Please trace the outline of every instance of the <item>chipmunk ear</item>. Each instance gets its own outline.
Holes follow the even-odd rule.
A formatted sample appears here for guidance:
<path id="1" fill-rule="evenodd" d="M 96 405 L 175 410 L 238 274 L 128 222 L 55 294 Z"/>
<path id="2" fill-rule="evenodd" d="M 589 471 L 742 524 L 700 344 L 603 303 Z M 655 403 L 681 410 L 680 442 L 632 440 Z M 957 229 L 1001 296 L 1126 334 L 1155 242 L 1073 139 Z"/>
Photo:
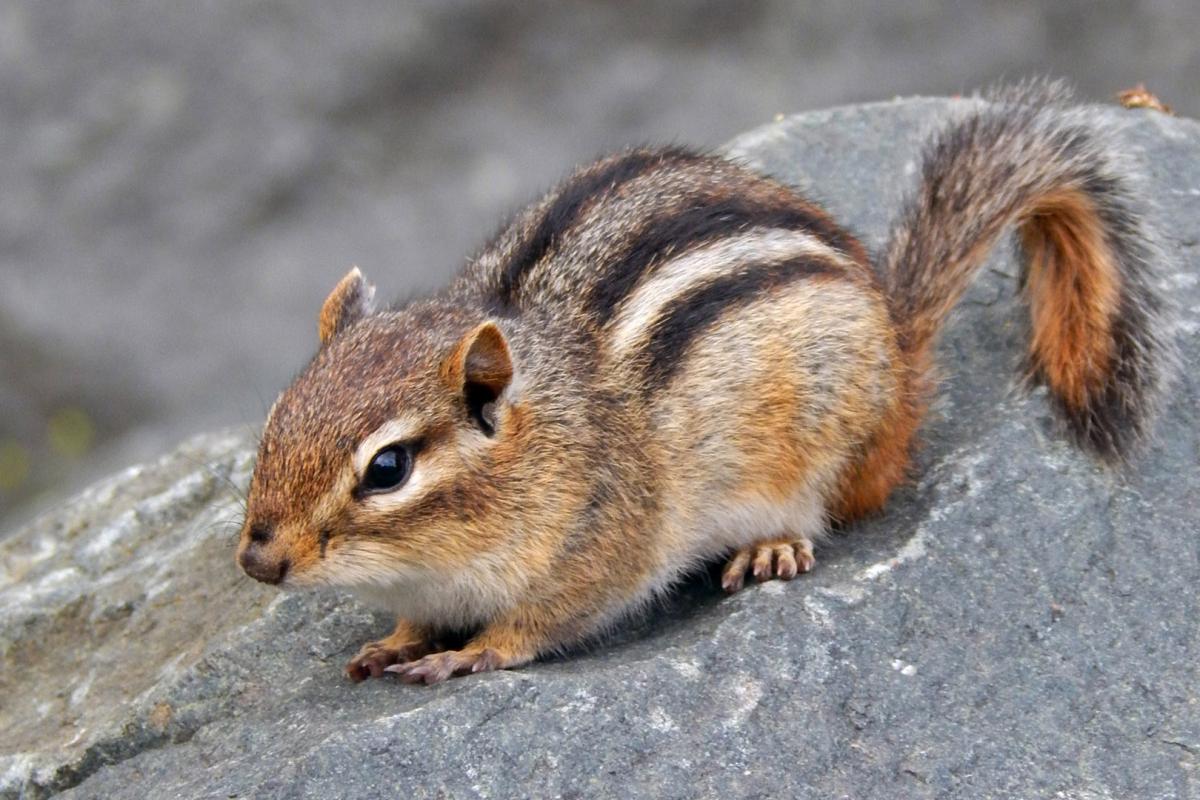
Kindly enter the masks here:
<path id="1" fill-rule="evenodd" d="M 319 316 L 318 331 L 321 344 L 326 344 L 337 334 L 373 311 L 373 301 L 375 288 L 368 283 L 358 267 L 353 267 L 339 282 L 323 303 Z"/>
<path id="2" fill-rule="evenodd" d="M 486 434 L 491 435 L 495 432 L 495 401 L 511 382 L 514 370 L 510 349 L 502 332 L 494 322 L 489 321 L 479 325 L 460 340 L 445 365 L 445 373 L 454 390 L 462 393 L 471 416 Z"/>
<path id="3" fill-rule="evenodd" d="M 514 370 L 510 351 L 504 335 L 494 322 L 489 321 L 479 325 L 462 338 L 452 355 L 451 373 L 454 379 L 463 386 L 474 384 L 497 397 L 510 383 Z"/>

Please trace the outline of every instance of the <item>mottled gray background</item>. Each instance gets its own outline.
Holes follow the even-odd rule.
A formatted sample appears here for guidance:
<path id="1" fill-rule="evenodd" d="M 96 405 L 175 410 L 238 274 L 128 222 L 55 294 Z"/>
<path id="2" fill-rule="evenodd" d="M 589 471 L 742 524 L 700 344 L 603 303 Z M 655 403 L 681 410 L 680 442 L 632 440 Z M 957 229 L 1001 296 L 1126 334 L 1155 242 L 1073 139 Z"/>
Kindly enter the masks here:
<path id="1" fill-rule="evenodd" d="M 1195 0 L 1004 2 L 621 2 L 472 0 L 178 3 L 25 0 L 0 4 L 0 531 L 106 470 L 158 452 L 190 433 L 219 425 L 256 425 L 270 401 L 314 348 L 316 311 L 326 291 L 352 262 L 363 266 L 387 299 L 435 286 L 515 207 L 577 162 L 628 143 L 670 140 L 713 146 L 780 113 L 907 94 L 954 94 L 1001 79 L 1041 72 L 1069 77 L 1090 100 L 1108 101 L 1115 91 L 1143 81 L 1186 116 L 1200 110 L 1200 5 Z"/>

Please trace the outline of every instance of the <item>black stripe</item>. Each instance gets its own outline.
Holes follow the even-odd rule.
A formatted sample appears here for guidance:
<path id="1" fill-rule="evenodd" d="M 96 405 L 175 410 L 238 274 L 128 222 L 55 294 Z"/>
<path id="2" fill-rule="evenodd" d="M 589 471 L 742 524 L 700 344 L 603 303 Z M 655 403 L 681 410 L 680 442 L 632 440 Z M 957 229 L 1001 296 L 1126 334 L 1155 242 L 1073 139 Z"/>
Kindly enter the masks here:
<path id="1" fill-rule="evenodd" d="M 696 159 L 698 156 L 682 148 L 665 148 L 654 150 L 634 150 L 615 158 L 597 169 L 588 170 L 567 181 L 560 189 L 534 230 L 517 248 L 501 273 L 498 291 L 499 299 L 507 305 L 513 301 L 525 274 L 553 248 L 558 237 L 572 226 L 585 204 L 595 196 L 608 191 L 640 175 L 650 167 L 676 161 Z"/>
<path id="2" fill-rule="evenodd" d="M 594 286 L 587 303 L 588 310 L 602 323 L 610 319 L 617 307 L 647 273 L 651 272 L 667 257 L 685 252 L 694 247 L 739 233 L 752 227 L 805 231 L 845 254 L 852 252 L 849 236 L 820 212 L 798 201 L 796 205 L 782 205 L 778 202 L 762 202 L 735 195 L 703 197 L 695 204 L 683 210 L 675 210 L 650 220 L 635 237 L 633 243 L 619 259 L 605 270 L 605 277 Z"/>
<path id="3" fill-rule="evenodd" d="M 687 349 L 728 309 L 744 306 L 767 293 L 800 279 L 818 275 L 845 275 L 844 271 L 833 261 L 811 256 L 800 256 L 785 261 L 767 264 L 751 264 L 697 287 L 674 302 L 652 325 L 650 338 L 643 351 L 645 359 L 644 386 L 647 393 L 669 382 L 682 361 Z"/>

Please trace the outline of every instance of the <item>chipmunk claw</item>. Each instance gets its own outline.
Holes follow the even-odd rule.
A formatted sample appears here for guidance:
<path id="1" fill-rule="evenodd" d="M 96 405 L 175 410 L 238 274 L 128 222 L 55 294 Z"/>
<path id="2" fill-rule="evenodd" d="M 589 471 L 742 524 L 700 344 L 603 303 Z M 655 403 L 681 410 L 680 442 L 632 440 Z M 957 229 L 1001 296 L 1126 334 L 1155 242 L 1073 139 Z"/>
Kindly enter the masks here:
<path id="1" fill-rule="evenodd" d="M 386 667 L 384 671 L 395 673 L 406 683 L 424 683 L 429 686 L 459 675 L 502 669 L 508 665 L 496 650 L 488 648 L 481 650 L 469 650 L 447 651 L 427 655 L 419 659 L 405 663 L 397 663 Z"/>
<path id="2" fill-rule="evenodd" d="M 756 581 L 761 582 L 775 578 L 786 581 L 811 570 L 815 563 L 811 541 L 803 537 L 795 540 L 763 542 L 736 551 L 725 566 L 722 575 L 722 588 L 730 594 L 744 588 L 747 573 L 751 573 Z"/>
<path id="3" fill-rule="evenodd" d="M 397 646 L 388 639 L 367 643 L 346 665 L 346 674 L 353 681 L 357 683 L 369 678 L 379 678 L 389 667 L 423 657 L 431 650 L 430 645 L 423 643 L 414 643 Z"/>

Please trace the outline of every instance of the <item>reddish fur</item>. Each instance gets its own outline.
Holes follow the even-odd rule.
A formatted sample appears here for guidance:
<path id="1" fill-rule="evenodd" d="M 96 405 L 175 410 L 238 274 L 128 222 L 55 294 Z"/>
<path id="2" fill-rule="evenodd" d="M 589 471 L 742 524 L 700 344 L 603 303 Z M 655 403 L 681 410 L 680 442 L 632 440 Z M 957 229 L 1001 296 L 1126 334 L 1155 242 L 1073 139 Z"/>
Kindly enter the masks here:
<path id="1" fill-rule="evenodd" d="M 1086 408 L 1088 397 L 1108 380 L 1112 342 L 1111 329 L 1120 297 L 1119 277 L 1093 204 L 1078 190 L 1061 190 L 1040 199 L 1019 229 L 1029 262 L 1026 292 L 1030 303 L 1033 332 L 1030 348 L 1032 363 L 1072 409 Z M 844 523 L 881 509 L 892 490 L 904 480 L 909 466 L 912 446 L 932 385 L 932 353 L 936 330 L 945 311 L 939 307 L 937 312 L 911 319 L 907 341 L 921 344 L 904 355 L 908 362 L 899 384 L 905 388 L 873 438 L 865 456 L 847 471 L 830 515 Z M 966 258 L 971 261 L 983 258 L 982 247 Z M 957 292 L 943 289 L 948 299 Z"/>
<path id="2" fill-rule="evenodd" d="M 764 378 L 759 394 L 746 398 L 745 414 L 741 421 L 741 447 L 747 458 L 742 470 L 747 479 L 742 492 L 746 495 L 767 496 L 778 502 L 784 502 L 793 495 L 805 476 L 808 458 L 795 426 L 795 416 L 799 392 L 787 352 L 777 352 L 770 355 L 764 362 L 777 365 L 773 375 Z"/>
<path id="3" fill-rule="evenodd" d="M 1118 311 L 1120 294 L 1119 276 L 1093 204 L 1081 191 L 1060 191 L 1042 199 L 1021 228 L 1021 237 L 1029 262 L 1026 290 L 1033 324 L 1033 335 L 1030 348 L 1033 364 L 1071 409 L 1084 409 L 1091 394 L 1099 389 L 1108 378 L 1112 356 L 1112 325 Z"/>
<path id="4" fill-rule="evenodd" d="M 913 386 L 916 374 L 906 363 L 898 362 L 896 377 L 901 388 L 892 407 L 881 422 L 866 448 L 865 455 L 846 470 L 829 509 L 830 517 L 840 522 L 849 522 L 879 510 L 892 492 L 907 477 L 914 439 L 925 411 L 924 392 Z"/>

